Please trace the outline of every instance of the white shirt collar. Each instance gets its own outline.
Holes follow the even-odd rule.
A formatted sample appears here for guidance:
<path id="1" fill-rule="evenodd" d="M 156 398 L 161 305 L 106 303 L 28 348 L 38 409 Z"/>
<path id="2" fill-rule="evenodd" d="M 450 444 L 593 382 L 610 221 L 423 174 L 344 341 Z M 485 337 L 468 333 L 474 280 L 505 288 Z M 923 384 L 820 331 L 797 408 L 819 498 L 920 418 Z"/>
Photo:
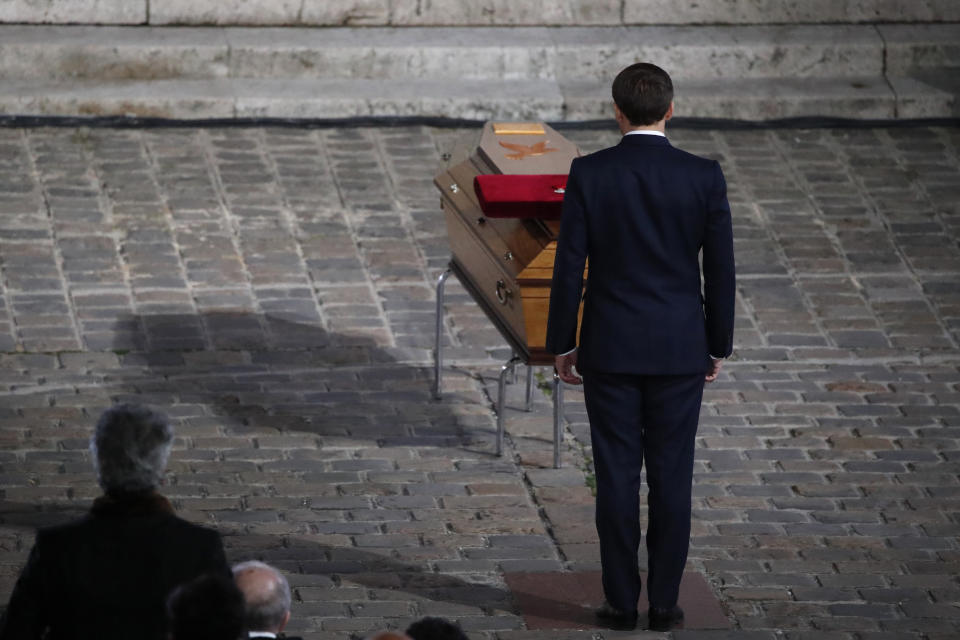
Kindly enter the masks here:
<path id="1" fill-rule="evenodd" d="M 260 631 L 251 631 L 247 633 L 249 638 L 273 638 L 273 639 L 277 638 L 277 634 L 272 632 Z"/>
<path id="2" fill-rule="evenodd" d="M 657 136 L 666 137 L 665 133 L 661 132 L 657 130 L 632 130 L 623 135 L 653 135 Z"/>

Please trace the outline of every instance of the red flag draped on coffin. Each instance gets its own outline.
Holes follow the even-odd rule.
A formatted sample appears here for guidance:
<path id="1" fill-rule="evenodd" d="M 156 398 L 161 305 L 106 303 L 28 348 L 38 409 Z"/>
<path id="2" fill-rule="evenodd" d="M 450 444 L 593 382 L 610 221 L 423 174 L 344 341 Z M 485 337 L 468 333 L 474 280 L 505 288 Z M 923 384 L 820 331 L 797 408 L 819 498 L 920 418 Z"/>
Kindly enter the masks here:
<path id="1" fill-rule="evenodd" d="M 562 204 L 567 178 L 566 174 L 540 174 L 534 175 L 512 174 L 487 174 L 474 177 L 474 185 L 481 210 L 487 216 L 497 218 L 534 218 L 560 220 Z"/>

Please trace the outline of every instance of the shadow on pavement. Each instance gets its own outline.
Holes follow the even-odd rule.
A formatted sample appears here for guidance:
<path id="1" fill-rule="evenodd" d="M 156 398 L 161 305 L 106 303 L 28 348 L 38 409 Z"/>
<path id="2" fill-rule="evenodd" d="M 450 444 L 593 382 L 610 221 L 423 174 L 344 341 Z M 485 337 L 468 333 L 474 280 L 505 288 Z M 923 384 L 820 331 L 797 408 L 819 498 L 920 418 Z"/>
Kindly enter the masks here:
<path id="1" fill-rule="evenodd" d="M 316 603 L 301 596 L 299 617 L 320 626 L 326 619 L 364 616 L 364 607 L 385 600 L 443 603 L 421 609 L 436 615 L 487 615 L 516 612 L 511 592 L 497 584 L 497 562 L 484 562 L 458 575 L 443 573 L 437 562 L 463 560 L 457 545 L 431 547 L 430 536 L 451 536 L 445 518 L 468 517 L 473 507 L 445 509 L 443 482 L 461 483 L 488 481 L 500 472 L 499 482 L 523 484 L 510 462 L 499 462 L 493 455 L 494 422 L 481 391 L 447 391 L 441 403 L 431 400 L 432 367 L 398 362 L 392 353 L 368 337 L 339 335 L 310 324 L 271 314 L 218 313 L 134 315 L 115 321 L 115 347 L 121 366 L 102 373 L 102 385 L 112 401 L 140 402 L 167 412 L 177 423 L 177 441 L 163 492 L 173 501 L 182 517 L 219 528 L 232 561 L 260 558 L 290 572 L 295 589 L 328 588 L 324 611 L 312 611 Z M 90 503 L 82 497 L 97 494 L 92 473 L 89 484 L 72 480 L 79 490 L 72 501 L 0 502 L 0 526 L 15 530 L 32 529 L 82 517 Z M 357 547 L 357 536 L 382 536 L 388 541 L 398 520 L 410 527 L 406 544 Z M 400 623 L 407 617 L 389 612 L 371 615 L 371 624 Z M 462 471 L 470 479 L 435 480 L 434 472 L 455 476 Z M 482 547 L 483 535 L 475 534 L 463 544 Z M 430 533 L 415 533 L 418 526 L 429 521 Z M 489 503 L 504 502 L 510 498 L 490 497 Z M 8 565 L 11 575 L 20 568 Z"/>
<path id="2" fill-rule="evenodd" d="M 328 332 L 320 327 L 277 315 L 228 312 L 198 314 L 135 315 L 118 321 L 125 329 L 119 344 L 135 347 L 123 355 L 123 361 L 141 374 L 125 371 L 123 385 L 130 391 L 120 398 L 171 408 L 172 415 L 187 419 L 182 434 L 189 435 L 191 424 L 202 422 L 204 418 L 219 419 L 229 434 L 266 435 L 272 432 L 319 435 L 318 445 L 329 444 L 321 438 L 346 438 L 372 446 L 428 446 L 459 447 L 482 454 L 491 451 L 493 423 L 486 406 L 463 411 L 462 405 L 485 402 L 481 395 L 446 394 L 444 403 L 433 402 L 431 394 L 432 370 L 429 366 L 397 362 L 395 354 L 365 336 L 351 336 Z"/>

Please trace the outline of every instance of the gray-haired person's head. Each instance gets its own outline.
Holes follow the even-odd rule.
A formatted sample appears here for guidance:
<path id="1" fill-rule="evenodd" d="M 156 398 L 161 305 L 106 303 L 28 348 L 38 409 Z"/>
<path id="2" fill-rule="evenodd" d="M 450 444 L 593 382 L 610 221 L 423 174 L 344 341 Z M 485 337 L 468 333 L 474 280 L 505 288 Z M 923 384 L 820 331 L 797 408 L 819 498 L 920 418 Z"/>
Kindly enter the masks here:
<path id="1" fill-rule="evenodd" d="M 291 603 L 291 591 L 287 580 L 278 570 L 265 563 L 257 561 L 246 561 L 233 566 L 234 579 L 244 596 L 246 607 L 245 619 L 249 631 L 265 631 L 277 633 L 282 630 L 288 621 Z"/>
<path id="2" fill-rule="evenodd" d="M 173 440 L 173 430 L 165 416 L 141 406 L 129 404 L 121 404 L 106 410 L 98 420 L 90 445 L 99 484 L 108 495 L 135 493 L 154 489 L 159 485 L 165 470 Z"/>

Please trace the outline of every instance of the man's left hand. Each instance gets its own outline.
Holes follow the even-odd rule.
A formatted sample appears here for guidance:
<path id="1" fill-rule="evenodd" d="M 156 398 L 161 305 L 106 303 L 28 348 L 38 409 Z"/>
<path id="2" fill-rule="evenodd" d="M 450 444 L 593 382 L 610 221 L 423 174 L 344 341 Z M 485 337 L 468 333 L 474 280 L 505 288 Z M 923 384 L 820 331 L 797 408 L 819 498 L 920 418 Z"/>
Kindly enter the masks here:
<path id="1" fill-rule="evenodd" d="M 577 362 L 577 355 L 578 351 L 576 349 L 571 352 L 563 355 L 559 355 L 555 357 L 555 368 L 561 380 L 567 384 L 576 385 L 580 385 L 583 381 L 581 377 L 573 372 Z"/>
<path id="2" fill-rule="evenodd" d="M 723 363 L 723 359 L 711 358 L 711 367 L 707 372 L 705 376 L 705 380 L 707 383 L 714 382 L 718 376 Z"/>

